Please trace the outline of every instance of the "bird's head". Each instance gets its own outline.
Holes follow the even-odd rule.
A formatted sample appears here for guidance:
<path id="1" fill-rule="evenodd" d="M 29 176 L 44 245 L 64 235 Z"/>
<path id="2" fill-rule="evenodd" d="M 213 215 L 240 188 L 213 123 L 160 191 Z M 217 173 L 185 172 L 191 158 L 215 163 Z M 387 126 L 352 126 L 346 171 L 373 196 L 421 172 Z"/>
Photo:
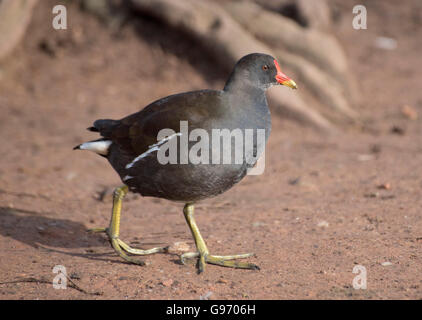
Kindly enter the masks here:
<path id="1" fill-rule="evenodd" d="M 282 72 L 280 66 L 275 58 L 266 54 L 254 53 L 245 56 L 238 61 L 233 72 L 234 78 L 238 81 L 245 82 L 265 90 L 274 85 L 280 84 L 297 90 L 297 84 L 289 77 Z"/>

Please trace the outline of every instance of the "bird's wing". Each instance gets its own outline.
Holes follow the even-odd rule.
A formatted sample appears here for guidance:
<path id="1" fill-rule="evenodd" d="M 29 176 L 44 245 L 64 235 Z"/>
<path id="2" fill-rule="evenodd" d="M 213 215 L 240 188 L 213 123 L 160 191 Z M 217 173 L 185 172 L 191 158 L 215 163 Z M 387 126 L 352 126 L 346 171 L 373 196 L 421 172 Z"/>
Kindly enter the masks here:
<path id="1" fill-rule="evenodd" d="M 130 154 L 136 155 L 145 152 L 149 147 L 157 142 L 157 137 L 160 130 L 165 129 L 172 129 L 177 134 L 180 130 L 180 121 L 188 121 L 189 130 L 203 126 L 206 121 L 220 116 L 223 111 L 222 104 L 222 94 L 220 91 L 208 90 L 202 90 L 173 95 L 158 100 L 150 104 L 142 110 L 117 121 L 112 120 L 108 120 L 110 125 L 103 128 L 98 128 L 103 137 L 110 140 L 114 143 L 119 145 L 122 149 Z M 100 127 L 97 121 L 93 126 Z"/>

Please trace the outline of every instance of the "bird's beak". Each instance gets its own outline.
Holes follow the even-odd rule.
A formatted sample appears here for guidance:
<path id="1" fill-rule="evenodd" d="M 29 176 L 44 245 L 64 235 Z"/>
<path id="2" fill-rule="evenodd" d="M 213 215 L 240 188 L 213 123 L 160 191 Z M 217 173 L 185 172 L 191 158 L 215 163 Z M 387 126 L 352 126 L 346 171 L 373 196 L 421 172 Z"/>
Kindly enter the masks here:
<path id="1" fill-rule="evenodd" d="M 277 71 L 277 73 L 275 77 L 277 82 L 281 84 L 289 87 L 293 89 L 297 89 L 297 86 L 295 82 L 281 71 L 281 69 L 277 61 L 275 60 L 274 59 L 274 63 L 276 67 Z"/>
<path id="2" fill-rule="evenodd" d="M 279 83 L 286 86 L 287 86 L 293 89 L 297 89 L 297 85 L 296 84 L 293 80 L 289 78 L 289 79 L 286 80 L 281 82 L 280 80 Z M 277 80 L 278 82 L 278 79 Z"/>

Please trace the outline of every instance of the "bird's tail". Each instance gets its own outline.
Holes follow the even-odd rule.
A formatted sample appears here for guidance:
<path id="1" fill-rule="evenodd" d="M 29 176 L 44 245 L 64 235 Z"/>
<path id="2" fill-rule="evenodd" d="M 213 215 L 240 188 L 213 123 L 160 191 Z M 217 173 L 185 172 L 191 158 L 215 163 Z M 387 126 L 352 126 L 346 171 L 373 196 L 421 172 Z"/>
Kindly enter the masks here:
<path id="1" fill-rule="evenodd" d="M 91 127 L 86 129 L 93 132 L 99 132 L 103 138 L 96 140 L 83 143 L 74 147 L 73 150 L 89 150 L 103 156 L 107 156 L 109 148 L 112 142 L 111 137 L 112 130 L 121 122 L 118 120 L 105 119 L 101 119 L 95 121 Z"/>

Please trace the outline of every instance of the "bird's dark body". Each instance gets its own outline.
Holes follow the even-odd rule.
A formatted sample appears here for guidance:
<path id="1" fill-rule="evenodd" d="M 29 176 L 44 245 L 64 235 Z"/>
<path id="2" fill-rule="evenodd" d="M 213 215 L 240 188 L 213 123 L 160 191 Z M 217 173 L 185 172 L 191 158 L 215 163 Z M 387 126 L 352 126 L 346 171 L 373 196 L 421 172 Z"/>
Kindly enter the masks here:
<path id="1" fill-rule="evenodd" d="M 224 192 L 241 180 L 247 174 L 247 169 L 254 165 L 246 162 L 245 156 L 242 164 L 236 164 L 234 154 L 236 148 L 234 139 L 232 139 L 232 164 L 212 164 L 211 158 L 209 164 L 159 164 L 156 151 L 136 162 L 132 168 L 126 169 L 127 164 L 131 163 L 136 157 L 148 150 L 150 146 L 156 143 L 158 132 L 162 129 L 173 129 L 176 133 L 180 131 L 180 121 L 187 121 L 189 134 L 193 129 L 201 128 L 208 132 L 212 145 L 212 129 L 227 129 L 231 131 L 237 129 L 265 129 L 266 142 L 271 128 L 271 119 L 264 92 L 259 98 L 251 101 L 246 96 L 239 98 L 224 91 L 203 90 L 170 96 L 159 100 L 151 104 L 144 109 L 119 121 L 113 121 L 101 120 L 95 125 L 107 124 L 100 131 L 106 139 L 113 140 L 107 158 L 122 179 L 127 176 L 134 177 L 124 182 L 129 186 L 131 191 L 139 193 L 144 196 L 153 196 L 175 201 L 192 202 L 215 196 Z M 179 149 L 181 136 L 176 136 L 177 144 Z M 254 150 L 260 149 L 256 145 L 258 139 L 254 140 Z M 197 142 L 189 142 L 189 149 Z M 165 116 L 171 113 L 171 117 Z"/>

